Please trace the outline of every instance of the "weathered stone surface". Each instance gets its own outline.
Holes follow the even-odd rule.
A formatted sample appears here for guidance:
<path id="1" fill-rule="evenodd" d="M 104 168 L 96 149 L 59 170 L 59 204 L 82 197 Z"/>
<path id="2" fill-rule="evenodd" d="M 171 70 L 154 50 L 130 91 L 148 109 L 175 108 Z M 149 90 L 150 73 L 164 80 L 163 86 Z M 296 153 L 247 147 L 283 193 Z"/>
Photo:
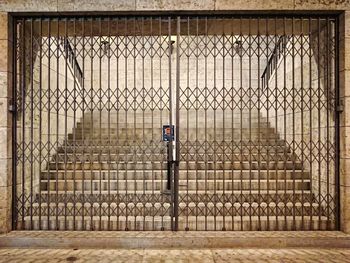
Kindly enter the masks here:
<path id="1" fill-rule="evenodd" d="M 350 158 L 350 128 L 349 126 L 343 127 L 340 127 L 340 157 L 343 158 Z"/>
<path id="2" fill-rule="evenodd" d="M 340 185 L 343 186 L 350 187 L 350 176 L 347 175 L 349 175 L 350 167 L 350 158 L 344 158 L 340 160 Z"/>
<path id="3" fill-rule="evenodd" d="M 11 74 L 7 72 L 0 72 L 0 98 L 4 98 L 8 97 L 9 93 L 8 86 L 9 88 L 8 78 L 8 74 Z"/>
<path id="4" fill-rule="evenodd" d="M 308 9 L 312 10 L 323 9 L 331 9 L 329 10 L 336 9 L 344 10 L 350 8 L 350 0 L 295 0 L 295 9 L 302 9 L 306 10 Z"/>
<path id="5" fill-rule="evenodd" d="M 215 5 L 215 1 L 213 0 L 194 1 L 190 0 L 173 0 L 175 1 L 169 0 L 136 0 L 136 10 L 214 10 Z"/>
<path id="6" fill-rule="evenodd" d="M 57 4 L 57 10 L 60 11 L 126 11 L 135 10 L 135 0 L 117 0 L 119 1 L 111 0 L 98 1 L 90 0 L 64 0 L 62 1 L 58 1 Z"/>
<path id="7" fill-rule="evenodd" d="M 350 37 L 350 23 L 349 25 L 350 17 L 350 11 L 345 11 L 341 13 L 339 17 L 339 34 L 340 48 L 344 47 L 344 38 L 349 37 Z"/>
<path id="8" fill-rule="evenodd" d="M 57 11 L 57 0 L 5 0 L 0 2 L 0 10 L 7 12 L 20 12 L 39 11 L 43 11 L 41 12 L 50 11 Z"/>
<path id="9" fill-rule="evenodd" d="M 350 233 L 350 187 L 345 186 L 341 186 L 340 189 L 340 218 L 341 224 L 340 226 L 342 231 L 343 231 L 346 233 Z"/>
<path id="10" fill-rule="evenodd" d="M 217 0 L 215 3 L 215 9 L 218 10 L 278 10 L 276 9 L 290 10 L 294 8 L 294 0 L 275 0 L 267 1 L 245 0 Z"/>
<path id="11" fill-rule="evenodd" d="M 340 90 L 340 94 L 339 94 L 341 98 L 345 97 L 349 97 L 350 95 L 350 70 L 343 70 L 339 72 Z"/>
<path id="12" fill-rule="evenodd" d="M 0 233 L 2 233 L 7 232 L 11 230 L 11 206 L 12 194 L 11 196 L 12 191 L 12 187 L 10 186 L 0 186 Z"/>
<path id="13" fill-rule="evenodd" d="M 340 245 L 350 241 L 342 236 L 328 238 L 321 234 L 317 237 L 311 238 L 306 237 L 287 238 L 277 238 L 284 233 L 271 233 L 272 238 L 255 238 L 256 234 L 249 231 L 249 237 L 234 236 L 230 233 L 232 237 L 228 238 L 220 236 L 214 237 L 212 233 L 207 237 L 206 233 L 200 232 L 193 238 L 193 233 L 177 238 L 172 233 L 166 232 L 163 238 L 159 232 L 146 238 L 144 233 L 136 232 L 138 236 L 134 238 L 105 239 L 106 249 L 91 247 L 84 249 L 73 249 L 68 246 L 64 249 L 57 249 L 57 245 L 66 244 L 71 244 L 73 239 L 80 248 L 83 242 L 92 244 L 101 243 L 99 239 L 93 238 L 85 239 L 86 233 L 74 231 L 76 238 L 54 238 L 46 238 L 48 232 L 42 232 L 42 237 L 34 238 L 35 234 L 21 231 L 14 233 L 19 234 L 26 233 L 25 237 L 12 238 L 4 235 L 3 240 L 13 244 L 10 248 L 3 248 L 0 252 L 1 262 L 19 262 L 23 263 L 36 262 L 66 262 L 78 260 L 77 262 L 98 262 L 102 263 L 117 262 L 142 262 L 146 263 L 161 262 L 192 262 L 211 263 L 218 262 L 222 263 L 235 262 L 334 262 L 349 263 L 350 250 L 346 247 Z M 145 244 L 148 249 L 120 249 L 119 244 L 126 244 L 133 248 L 138 243 Z M 281 248 L 285 243 L 296 243 L 298 247 Z M 252 241 L 259 246 L 264 248 L 250 248 L 249 245 Z M 61 232 L 50 231 L 57 236 L 62 236 Z M 319 243 L 330 244 L 316 247 Z M 45 248 L 40 248 L 38 244 L 44 244 Z M 20 249 L 21 245 L 31 249 Z M 113 243 L 117 249 L 111 249 Z M 153 243 L 152 250 L 148 245 Z M 305 248 L 305 244 L 309 244 L 309 248 Z M 243 249 L 242 244 L 247 244 Z M 96 232 L 92 233 L 96 237 Z M 203 248 L 199 246 L 205 244 Z"/>
<path id="14" fill-rule="evenodd" d="M 339 41 L 339 67 L 340 71 L 345 70 L 350 70 L 350 37 L 347 37 Z"/>
<path id="15" fill-rule="evenodd" d="M 8 27 L 7 20 L 8 14 L 6 13 L 2 13 L 1 11 L 0 16 L 0 39 L 7 39 L 9 38 L 8 31 Z"/>
<path id="16" fill-rule="evenodd" d="M 10 149 L 11 142 L 10 138 L 11 132 L 11 128 L 3 127 L 1 127 L 0 130 L 0 150 L 1 148 L 0 154 L 0 158 L 8 158 L 10 155 L 9 151 Z"/>
<path id="17" fill-rule="evenodd" d="M 349 109 L 350 101 L 350 97 L 344 97 L 346 98 L 342 98 L 342 101 L 345 106 L 345 107 L 344 111 L 340 114 L 340 126 L 343 127 L 350 127 L 350 107 Z"/>
<path id="18" fill-rule="evenodd" d="M 350 0 L 273 0 L 267 1 L 245 0 L 239 0 L 235 1 L 231 0 L 209 0 L 201 1 L 179 0 L 175 1 L 165 0 L 131 0 L 115 1 L 111 0 L 97 1 L 91 0 L 87 1 L 79 0 L 65 0 L 61 1 L 53 0 L 5 0 L 0 2 L 0 10 L 7 12 L 40 11 L 112 11 L 135 10 L 214 10 L 212 9 L 221 10 L 290 10 L 294 9 L 315 10 L 333 10 L 331 9 L 344 10 L 350 10 Z"/>
<path id="19" fill-rule="evenodd" d="M 0 71 L 8 71 L 8 40 L 0 40 Z"/>
<path id="20" fill-rule="evenodd" d="M 8 123 L 10 115 L 9 117 L 8 115 L 8 99 L 6 98 L 0 98 L 0 127 L 9 127 L 9 123 Z"/>
<path id="21" fill-rule="evenodd" d="M 0 186 L 8 186 L 12 184 L 10 178 L 12 174 L 12 170 L 11 159 L 4 158 L 0 158 Z"/>

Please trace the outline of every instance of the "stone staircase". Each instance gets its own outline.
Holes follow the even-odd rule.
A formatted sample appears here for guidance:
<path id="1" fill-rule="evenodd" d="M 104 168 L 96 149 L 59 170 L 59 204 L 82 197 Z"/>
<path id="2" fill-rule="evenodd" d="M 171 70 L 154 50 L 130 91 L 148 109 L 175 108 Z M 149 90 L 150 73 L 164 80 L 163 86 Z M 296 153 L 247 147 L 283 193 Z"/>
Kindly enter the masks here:
<path id="1" fill-rule="evenodd" d="M 296 155 L 287 146 L 272 127 L 267 119 L 255 112 L 243 112 L 215 113 L 215 125 L 213 123 L 214 113 L 207 113 L 206 118 L 194 111 L 181 112 L 180 132 L 179 213 L 179 230 L 323 230 L 329 224 L 323 207 L 319 205 L 310 188 L 310 175 Z M 76 125 L 73 131 L 48 164 L 47 169 L 41 172 L 40 193 L 36 195 L 31 220 L 28 211 L 23 228 L 28 229 L 90 230 L 171 230 L 171 197 L 165 193 L 167 179 L 167 155 L 166 144 L 161 141 L 161 126 L 167 123 L 168 112 L 130 112 L 87 112 Z"/>

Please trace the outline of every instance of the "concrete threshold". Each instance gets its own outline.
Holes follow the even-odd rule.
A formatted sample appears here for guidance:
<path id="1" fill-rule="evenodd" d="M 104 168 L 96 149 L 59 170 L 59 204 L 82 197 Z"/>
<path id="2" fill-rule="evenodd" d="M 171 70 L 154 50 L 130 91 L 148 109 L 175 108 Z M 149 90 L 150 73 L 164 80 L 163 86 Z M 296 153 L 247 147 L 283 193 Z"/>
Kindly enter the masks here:
<path id="1" fill-rule="evenodd" d="M 336 231 L 322 231 L 274 232 L 206 232 L 202 231 L 194 232 L 182 232 L 150 231 L 119 232 L 99 231 L 90 232 L 84 231 L 13 231 L 9 233 L 0 235 L 0 248 L 60 248 L 81 249 L 85 248 L 112 249 L 116 249 L 120 248 L 127 249 L 140 249 L 144 248 L 153 249 L 164 249 L 179 248 L 183 249 L 214 248 L 308 248 L 350 248 L 350 235 Z"/>

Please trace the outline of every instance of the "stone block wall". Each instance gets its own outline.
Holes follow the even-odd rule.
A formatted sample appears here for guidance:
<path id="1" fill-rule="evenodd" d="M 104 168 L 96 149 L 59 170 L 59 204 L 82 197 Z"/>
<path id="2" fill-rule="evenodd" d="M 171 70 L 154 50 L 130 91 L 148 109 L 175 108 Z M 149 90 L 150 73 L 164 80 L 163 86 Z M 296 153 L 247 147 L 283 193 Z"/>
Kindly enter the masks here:
<path id="1" fill-rule="evenodd" d="M 58 148 L 64 147 L 66 138 L 72 131 L 75 125 L 80 119 L 82 115 L 82 111 L 78 104 L 82 101 L 81 88 L 73 75 L 72 67 L 69 62 L 65 59 L 66 55 L 63 47 L 54 36 L 50 38 L 46 37 L 41 38 L 33 36 L 32 40 L 29 34 L 25 43 L 25 48 L 18 48 L 18 55 L 26 57 L 26 71 L 25 78 L 18 78 L 17 91 L 17 117 L 16 124 L 17 128 L 18 156 L 19 159 L 16 166 L 17 176 L 17 197 L 25 196 L 24 200 L 28 199 L 25 205 L 27 207 L 31 198 L 35 199 L 35 195 L 39 192 L 40 173 L 47 168 L 48 163 L 55 154 Z M 18 64 L 20 73 L 23 65 Z M 22 91 L 22 86 L 26 87 L 23 94 Z"/>
<path id="2" fill-rule="evenodd" d="M 283 54 L 277 63 L 277 68 L 271 77 L 266 88 L 270 90 L 272 96 L 276 96 L 277 100 L 271 102 L 271 108 L 268 112 L 270 121 L 280 134 L 280 138 L 285 140 L 290 148 L 296 155 L 299 160 L 303 162 L 305 171 L 309 171 L 312 179 L 312 189 L 317 198 L 323 199 L 329 195 L 330 200 L 335 197 L 335 124 L 335 61 L 334 28 L 330 25 L 326 34 L 326 26 L 322 27 L 320 34 L 308 36 L 296 36 L 287 41 Z"/>
<path id="3" fill-rule="evenodd" d="M 0 13 L 0 47 L 1 45 L 0 54 L 0 110 L 1 108 L 0 118 L 0 175 L 0 232 L 11 230 L 12 214 L 11 204 L 12 198 L 12 121 L 12 117 L 8 110 L 9 105 L 11 104 L 12 94 L 12 44 L 13 46 L 12 37 L 12 18 L 6 13 Z"/>
<path id="4" fill-rule="evenodd" d="M 0 47 L 0 106 L 1 110 L 0 129 L 0 156 L 1 160 L 0 167 L 0 232 L 6 232 L 11 230 L 12 170 L 11 169 L 12 157 L 11 144 L 12 140 L 11 133 L 11 116 L 8 112 L 8 107 L 12 98 L 12 64 L 11 57 L 12 52 L 11 19 L 9 12 L 51 12 L 78 11 L 91 12 L 130 11 L 134 12 L 141 11 L 169 11 L 173 10 L 204 11 L 208 12 L 217 11 L 226 11 L 243 10 L 257 12 L 263 11 L 281 14 L 281 13 L 295 10 L 304 12 L 337 11 L 341 12 L 340 21 L 340 43 L 339 63 L 340 73 L 339 77 L 341 96 L 344 110 L 341 116 L 340 140 L 341 138 L 340 161 L 341 172 L 340 177 L 340 193 L 341 229 L 345 232 L 350 232 L 350 167 L 349 134 L 350 125 L 348 121 L 350 108 L 350 25 L 350 0 L 270 0 L 266 1 L 252 0 L 237 1 L 227 0 L 207 0 L 198 2 L 187 0 L 177 0 L 173 1 L 165 0 L 155 1 L 151 0 L 121 1 L 112 1 L 106 0 L 98 1 L 68 0 L 63 1 L 49 0 L 13 0 L 13 1 L 0 1 Z"/>

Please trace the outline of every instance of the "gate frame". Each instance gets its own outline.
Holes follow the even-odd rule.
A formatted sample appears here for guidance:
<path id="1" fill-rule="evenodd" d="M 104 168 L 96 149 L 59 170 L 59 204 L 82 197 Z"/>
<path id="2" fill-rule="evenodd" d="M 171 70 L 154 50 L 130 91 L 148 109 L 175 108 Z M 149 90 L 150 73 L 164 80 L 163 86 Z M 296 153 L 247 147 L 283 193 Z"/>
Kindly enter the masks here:
<path id="1" fill-rule="evenodd" d="M 213 12 L 201 11 L 181 11 L 173 12 L 169 11 L 149 12 L 150 11 L 138 12 L 121 11 L 119 12 L 70 12 L 66 13 L 46 12 L 41 13 L 35 12 L 20 12 L 8 13 L 8 32 L 12 32 L 12 46 L 8 46 L 8 60 L 13 63 L 8 63 L 8 70 L 14 74 L 16 71 L 16 62 L 14 44 L 16 41 L 16 21 L 18 18 L 39 17 L 45 18 L 61 16 L 68 16 L 77 17 L 82 16 L 93 17 L 97 17 L 113 15 L 145 16 L 168 15 L 172 17 L 178 17 L 182 15 L 189 15 L 193 16 L 200 15 L 214 16 L 223 15 L 233 16 L 235 14 L 240 17 L 249 17 L 254 18 L 255 16 L 264 17 L 290 17 L 288 16 L 308 17 L 334 16 L 336 22 L 335 25 L 336 31 L 335 38 L 336 58 L 335 56 L 336 68 L 335 81 L 336 93 L 335 97 L 338 105 L 336 110 L 335 127 L 335 171 L 336 185 L 335 189 L 336 195 L 336 230 L 342 230 L 346 224 L 350 223 L 343 220 L 350 216 L 342 214 L 343 209 L 349 214 L 350 205 L 345 203 L 349 198 L 341 188 L 341 181 L 345 182 L 346 173 L 341 174 L 342 147 L 346 140 L 346 132 L 341 133 L 342 118 L 341 114 L 344 110 L 345 99 L 341 96 L 345 89 L 346 80 L 341 75 L 343 70 L 340 65 L 343 60 L 350 60 L 345 55 L 345 48 L 341 44 L 341 38 L 346 36 L 340 30 L 346 20 L 341 18 L 344 12 L 336 11 L 331 11 L 321 12 L 317 11 L 305 12 L 293 12 L 287 11 L 277 12 L 268 12 L 264 11 L 261 13 L 254 11 L 241 11 L 237 12 L 233 11 L 217 11 Z M 8 110 L 11 121 L 11 150 L 9 154 L 12 160 L 12 172 L 8 172 L 8 176 L 12 179 L 11 222 L 11 231 L 16 229 L 14 223 L 16 216 L 16 204 L 15 200 L 16 192 L 16 162 L 15 158 L 16 152 L 16 110 L 12 99 L 16 97 L 16 77 L 9 77 L 8 86 L 12 90 L 9 95 Z M 177 92 L 176 101 L 176 123 L 179 123 L 178 94 Z M 176 194 L 175 197 L 174 207 L 175 219 L 178 219 L 176 201 Z M 178 69 L 176 72 L 176 89 L 178 92 L 179 84 Z M 175 162 L 175 178 L 179 164 Z M 176 135 L 179 135 L 179 126 L 176 124 Z M 176 136 L 176 150 L 179 144 L 178 136 Z M 350 233 L 350 224 L 348 229 L 343 230 Z M 176 151 L 176 160 L 178 160 L 178 150 Z M 177 229 L 177 220 L 175 220 L 175 229 Z M 176 182 L 174 186 L 175 193 L 176 193 L 176 186 Z M 178 18 L 177 23 L 181 23 Z M 177 26 L 178 34 L 180 30 Z M 179 58 L 176 63 L 179 64 Z M 341 175 L 345 176 L 342 179 Z"/>

